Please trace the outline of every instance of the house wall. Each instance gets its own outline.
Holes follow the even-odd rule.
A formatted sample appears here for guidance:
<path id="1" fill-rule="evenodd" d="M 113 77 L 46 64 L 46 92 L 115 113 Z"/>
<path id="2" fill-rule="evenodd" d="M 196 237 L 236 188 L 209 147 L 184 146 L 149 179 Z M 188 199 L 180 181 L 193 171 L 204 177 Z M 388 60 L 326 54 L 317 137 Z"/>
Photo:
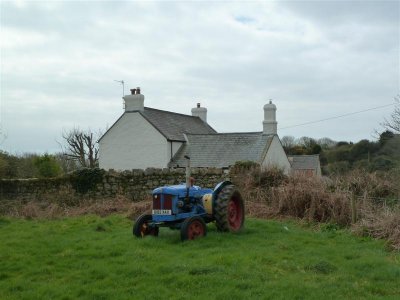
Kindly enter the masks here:
<path id="1" fill-rule="evenodd" d="M 125 113 L 102 138 L 99 143 L 99 167 L 106 170 L 112 169 L 117 170 L 144 169 L 149 167 L 158 168 L 166 168 L 169 161 L 168 143 L 165 137 L 158 131 L 139 113 Z"/>
<path id="2" fill-rule="evenodd" d="M 263 162 L 261 163 L 262 168 L 277 167 L 283 169 L 283 170 L 285 174 L 289 174 L 291 167 L 289 161 L 281 143 L 278 137 L 279 136 L 274 136 L 274 137 L 268 150 Z"/>
<path id="3" fill-rule="evenodd" d="M 168 141 L 168 146 L 169 160 L 174 156 L 181 146 L 182 146 L 183 142 L 174 142 Z M 172 153 L 171 151 L 172 149 Z"/>
<path id="4" fill-rule="evenodd" d="M 316 175 L 319 177 L 323 176 L 322 175 L 321 167 L 319 157 L 318 160 L 316 172 Z"/>

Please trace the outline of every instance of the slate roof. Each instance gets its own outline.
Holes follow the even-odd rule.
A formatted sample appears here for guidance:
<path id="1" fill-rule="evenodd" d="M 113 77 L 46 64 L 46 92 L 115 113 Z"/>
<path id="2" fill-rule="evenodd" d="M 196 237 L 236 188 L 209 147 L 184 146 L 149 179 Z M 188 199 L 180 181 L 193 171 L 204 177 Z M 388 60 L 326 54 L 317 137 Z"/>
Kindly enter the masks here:
<path id="1" fill-rule="evenodd" d="M 319 155 L 290 155 L 292 156 L 288 156 L 288 158 L 291 164 L 292 170 L 315 170 L 319 168 Z"/>
<path id="2" fill-rule="evenodd" d="M 209 134 L 217 133 L 211 126 L 204 122 L 198 117 L 166 111 L 145 107 L 143 112 L 137 111 L 129 111 L 124 113 L 110 128 L 99 140 L 100 141 L 107 133 L 121 118 L 124 114 L 129 113 L 139 113 L 162 134 L 167 140 L 174 141 L 180 141 L 185 142 L 184 133 Z"/>
<path id="3" fill-rule="evenodd" d="M 140 112 L 149 122 L 165 136 L 168 140 L 177 141 L 186 141 L 183 135 L 184 133 L 193 134 L 204 134 L 217 133 L 214 129 L 198 117 L 166 111 L 145 107 L 144 112 Z"/>
<path id="4" fill-rule="evenodd" d="M 187 134 L 187 142 L 178 151 L 172 159 L 169 166 L 172 167 L 182 167 L 186 166 L 186 160 L 183 156 L 188 154 L 191 158 L 191 167 L 214 167 L 225 168 L 234 165 L 236 161 L 253 161 L 261 163 L 273 139 L 274 135 L 263 135 L 262 132 L 251 132 L 249 133 L 226 133 L 204 134 Z"/>

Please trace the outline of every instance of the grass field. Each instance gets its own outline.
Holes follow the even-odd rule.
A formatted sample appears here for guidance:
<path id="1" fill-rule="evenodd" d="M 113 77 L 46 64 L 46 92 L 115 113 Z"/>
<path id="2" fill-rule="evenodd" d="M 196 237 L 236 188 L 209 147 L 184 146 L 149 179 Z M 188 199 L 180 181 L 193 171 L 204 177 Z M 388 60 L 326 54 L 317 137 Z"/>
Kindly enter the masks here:
<path id="1" fill-rule="evenodd" d="M 318 231 L 287 221 L 246 220 L 246 230 L 239 234 L 223 234 L 216 232 L 215 226 L 210 224 L 208 236 L 199 240 L 181 243 L 179 232 L 163 228 L 158 238 L 135 239 L 131 233 L 131 221 L 122 216 L 115 215 L 105 218 L 88 216 L 55 220 L 27 220 L 0 218 L 0 299 L 225 299 L 351 299 L 369 298 L 400 299 L 400 253 L 386 252 L 383 242 L 353 236 L 347 232 L 325 226 L 325 230 Z"/>

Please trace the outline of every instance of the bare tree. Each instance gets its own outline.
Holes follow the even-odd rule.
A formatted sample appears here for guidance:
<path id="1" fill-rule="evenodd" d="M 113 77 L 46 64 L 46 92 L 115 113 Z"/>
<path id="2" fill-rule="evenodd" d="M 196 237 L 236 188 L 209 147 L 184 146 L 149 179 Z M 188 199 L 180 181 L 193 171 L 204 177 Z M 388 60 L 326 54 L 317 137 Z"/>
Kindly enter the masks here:
<path id="1" fill-rule="evenodd" d="M 78 128 L 75 128 L 69 131 L 63 131 L 62 136 L 64 143 L 62 143 L 63 154 L 68 158 L 75 161 L 82 167 L 93 168 L 97 167 L 98 163 L 98 146 L 97 141 L 101 134 L 99 131 L 96 135 L 89 128 L 86 132 Z"/>
<path id="2" fill-rule="evenodd" d="M 391 114 L 390 119 L 387 119 L 385 118 L 383 123 L 381 125 L 387 129 L 388 130 L 394 132 L 392 133 L 400 134 L 400 95 L 399 95 L 394 99 L 395 101 L 395 108 L 393 112 Z"/>
<path id="3" fill-rule="evenodd" d="M 317 143 L 324 149 L 328 149 L 333 147 L 336 146 L 337 142 L 327 137 L 323 137 L 325 138 L 321 138 L 317 140 Z"/>
<path id="4" fill-rule="evenodd" d="M 295 146 L 296 145 L 295 138 L 296 137 L 290 136 L 285 136 L 281 138 L 281 141 L 282 145 L 285 149 L 289 149 Z"/>

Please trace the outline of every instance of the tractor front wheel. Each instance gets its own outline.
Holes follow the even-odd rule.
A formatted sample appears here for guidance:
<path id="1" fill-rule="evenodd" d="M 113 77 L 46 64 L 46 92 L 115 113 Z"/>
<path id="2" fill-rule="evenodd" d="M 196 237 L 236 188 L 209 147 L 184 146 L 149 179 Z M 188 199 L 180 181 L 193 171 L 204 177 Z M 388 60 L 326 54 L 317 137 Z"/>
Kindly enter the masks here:
<path id="1" fill-rule="evenodd" d="M 244 203 L 241 195 L 234 185 L 229 184 L 224 187 L 219 193 L 215 203 L 214 215 L 216 222 L 217 229 L 220 231 L 226 231 L 237 232 L 243 227 L 245 215 L 244 207 Z"/>
<path id="2" fill-rule="evenodd" d="M 157 236 L 159 232 L 159 228 L 150 226 L 149 222 L 150 223 L 152 219 L 152 216 L 147 214 L 142 214 L 142 215 L 138 217 L 133 227 L 133 235 L 140 238 L 143 238 L 148 235 Z"/>
<path id="3" fill-rule="evenodd" d="M 204 221 L 201 217 L 193 217 L 186 219 L 183 223 L 181 227 L 181 239 L 182 241 L 189 240 L 193 240 L 200 237 L 206 236 L 207 230 L 206 225 Z"/>

